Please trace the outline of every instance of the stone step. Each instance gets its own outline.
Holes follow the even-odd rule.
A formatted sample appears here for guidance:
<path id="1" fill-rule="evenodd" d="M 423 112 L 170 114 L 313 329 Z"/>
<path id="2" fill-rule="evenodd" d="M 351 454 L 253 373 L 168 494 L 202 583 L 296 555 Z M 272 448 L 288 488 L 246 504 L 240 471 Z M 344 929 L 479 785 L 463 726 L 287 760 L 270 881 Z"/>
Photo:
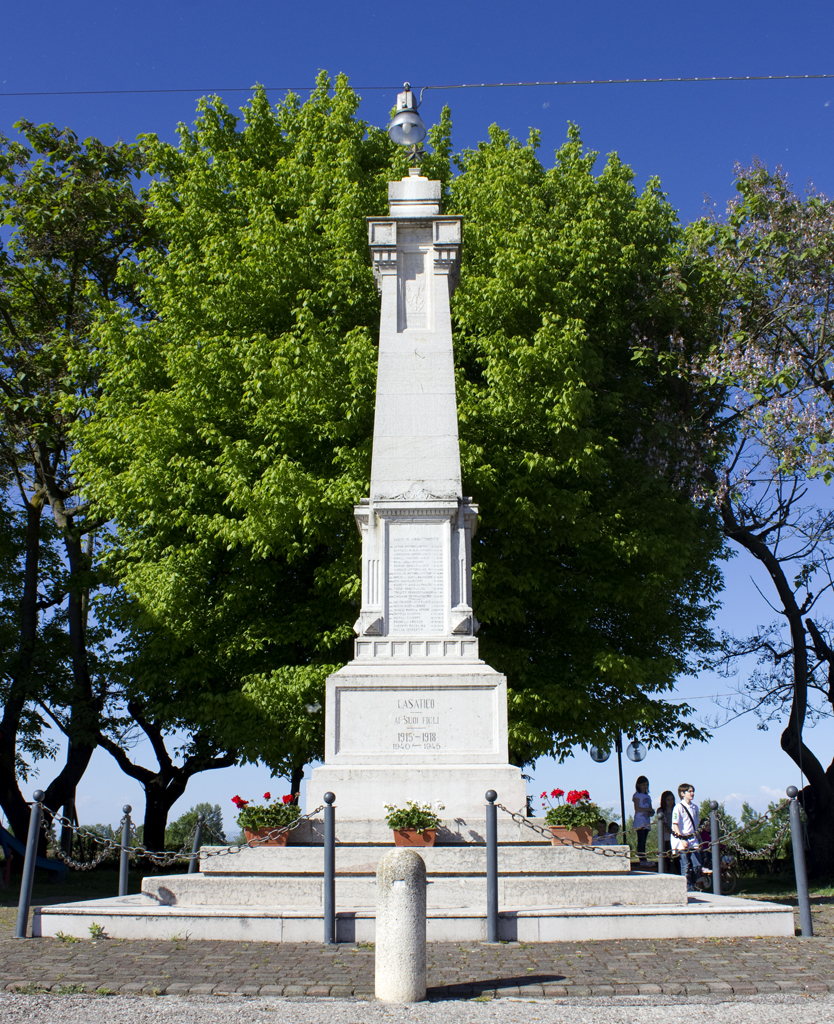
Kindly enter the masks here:
<path id="1" fill-rule="evenodd" d="M 504 941 L 540 942 L 633 939 L 711 938 L 749 936 L 794 936 L 793 910 L 787 905 L 701 894 L 690 897 L 686 905 L 572 908 L 507 909 L 499 912 L 499 938 Z M 179 907 L 161 906 L 147 894 L 34 908 L 32 933 L 36 936 L 64 935 L 89 940 L 92 922 L 102 927 L 107 936 L 116 939 L 171 939 L 322 943 L 324 930 L 322 911 L 271 907 L 231 906 Z M 427 913 L 427 941 L 486 941 L 487 933 L 484 910 L 434 909 Z M 369 910 L 338 912 L 335 933 L 338 943 L 373 942 L 375 938 L 374 912 Z"/>
<path id="2" fill-rule="evenodd" d="M 564 846 L 507 844 L 498 846 L 498 869 L 500 874 L 539 874 L 552 873 L 569 874 L 628 873 L 630 869 L 630 849 L 626 846 L 599 848 L 601 852 Z M 200 873 L 205 874 L 251 875 L 266 874 L 323 874 L 324 851 L 322 846 L 296 846 L 278 847 L 266 845 L 252 848 L 201 847 Z M 428 874 L 484 874 L 486 869 L 486 846 L 459 846 L 412 848 L 424 859 Z M 374 874 L 381 857 L 393 847 L 390 840 L 384 845 L 337 845 L 335 855 L 337 874 Z"/>
<path id="3" fill-rule="evenodd" d="M 680 876 L 632 872 L 628 874 L 561 875 L 551 874 L 520 874 L 498 875 L 499 905 L 519 908 L 636 905 L 686 905 L 685 879 Z M 147 877 L 143 880 L 142 892 L 166 906 L 216 906 L 231 905 L 261 907 L 321 908 L 323 904 L 323 880 L 320 874 L 244 875 L 196 874 Z M 480 910 L 486 907 L 486 874 L 429 874 L 426 905 L 431 908 L 471 908 Z M 376 879 L 374 874 L 345 874 L 336 876 L 336 906 L 355 909 L 373 908 L 376 903 Z"/>

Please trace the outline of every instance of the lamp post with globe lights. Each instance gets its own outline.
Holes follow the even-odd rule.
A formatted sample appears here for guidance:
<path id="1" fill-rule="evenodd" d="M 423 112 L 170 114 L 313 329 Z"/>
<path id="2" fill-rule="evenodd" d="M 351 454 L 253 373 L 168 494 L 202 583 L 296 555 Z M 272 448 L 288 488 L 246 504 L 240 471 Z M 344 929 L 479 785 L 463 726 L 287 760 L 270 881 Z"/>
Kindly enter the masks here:
<path id="1" fill-rule="evenodd" d="M 625 841 L 626 831 L 626 816 L 625 812 L 622 758 L 623 747 L 622 742 L 622 733 L 618 731 L 615 738 L 615 747 L 618 761 L 619 783 L 621 803 L 621 815 L 623 840 Z M 646 758 L 647 752 L 646 748 L 638 739 L 633 739 L 626 749 L 626 755 L 632 762 L 639 762 Z M 592 746 L 589 751 L 591 758 L 598 763 L 604 763 L 610 756 L 611 752 L 610 748 Z"/>

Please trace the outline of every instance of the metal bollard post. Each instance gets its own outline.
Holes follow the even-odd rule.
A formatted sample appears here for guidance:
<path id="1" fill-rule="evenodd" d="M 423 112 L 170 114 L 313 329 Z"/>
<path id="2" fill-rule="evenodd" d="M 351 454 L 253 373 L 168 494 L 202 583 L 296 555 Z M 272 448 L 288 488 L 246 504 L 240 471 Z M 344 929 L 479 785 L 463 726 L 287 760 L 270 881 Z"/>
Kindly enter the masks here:
<path id="1" fill-rule="evenodd" d="M 25 856 L 19 899 L 17 920 L 14 934 L 14 938 L 26 938 L 28 920 L 37 854 L 37 850 L 42 818 L 42 810 L 40 804 L 44 797 L 44 791 L 36 790 L 33 795 L 34 802 L 30 810 L 30 817 Z"/>
<path id="2" fill-rule="evenodd" d="M 786 791 L 790 801 L 789 807 L 792 844 L 802 937 L 813 937 L 813 926 L 811 914 L 805 858 L 802 827 L 799 804 L 797 800 L 798 791 L 795 786 L 789 786 Z"/>
<path id="3" fill-rule="evenodd" d="M 713 878 L 713 891 L 714 895 L 721 896 L 721 858 L 717 814 L 718 804 L 715 800 L 709 802 L 710 812 L 710 845 L 712 862 Z"/>
<path id="4" fill-rule="evenodd" d="M 124 817 L 122 826 L 120 860 L 119 887 L 118 897 L 126 896 L 128 893 L 128 874 L 129 866 L 131 821 L 130 817 L 131 805 L 123 805 L 123 811 Z"/>
<path id="5" fill-rule="evenodd" d="M 336 944 L 335 880 L 335 810 L 333 805 L 336 798 L 334 793 L 326 792 L 323 798 L 325 803 L 324 816 L 324 877 L 323 882 L 324 888 L 323 895 L 324 917 L 324 944 Z"/>
<path id="6" fill-rule="evenodd" d="M 498 794 L 493 790 L 488 790 L 485 795 L 487 801 L 486 810 L 486 876 L 487 898 L 487 941 L 496 944 L 499 940 L 498 915 L 498 875 L 497 852 L 497 809 L 494 805 Z"/>
<path id="7" fill-rule="evenodd" d="M 189 861 L 188 874 L 197 873 L 199 862 L 199 851 L 201 846 L 203 826 L 205 819 L 205 815 L 201 814 L 198 817 L 192 850 Z"/>

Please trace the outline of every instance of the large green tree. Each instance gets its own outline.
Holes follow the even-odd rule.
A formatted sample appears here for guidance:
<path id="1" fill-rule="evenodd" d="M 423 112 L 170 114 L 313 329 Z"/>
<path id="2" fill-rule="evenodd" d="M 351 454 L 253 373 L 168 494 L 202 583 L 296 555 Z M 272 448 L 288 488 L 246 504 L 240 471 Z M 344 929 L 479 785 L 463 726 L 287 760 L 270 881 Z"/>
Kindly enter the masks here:
<path id="1" fill-rule="evenodd" d="M 349 657 L 358 603 L 359 546 L 351 506 L 368 491 L 379 308 L 368 255 L 364 217 L 387 212 L 387 182 L 405 173 L 405 157 L 382 132 L 357 118 L 358 100 L 344 79 L 321 78 L 307 103 L 290 96 L 275 109 L 258 89 L 238 122 L 218 98 L 202 101 L 194 128 L 182 127 L 178 148 L 146 137 L 152 175 L 148 222 L 168 240 L 165 253 L 149 249 L 120 273 L 157 315 L 145 324 L 114 304 L 99 320 L 95 371 L 103 387 L 77 428 L 80 472 L 93 505 L 119 525 L 109 562 L 152 630 L 159 630 L 172 665 L 171 682 L 157 691 L 157 704 L 212 723 L 224 742 L 283 771 L 320 752 L 324 676 Z M 444 111 L 422 173 L 443 180 L 447 211 L 465 215 L 464 264 L 454 307 L 464 484 L 482 506 L 482 528 L 475 552 L 475 602 L 486 656 L 511 677 L 512 754 L 520 764 L 578 743 L 602 742 L 618 727 L 660 744 L 699 736 L 684 709 L 661 698 L 711 643 L 706 624 L 720 579 L 712 564 L 721 544 L 708 514 L 687 498 L 686 464 L 675 456 L 675 437 L 693 423 L 692 393 L 632 356 L 636 342 L 664 334 L 680 318 L 676 298 L 659 289 L 680 231 L 656 181 L 638 195 L 629 170 L 613 157 L 598 176 L 575 131 L 547 172 L 537 158 L 535 139 L 523 147 L 499 131 L 453 166 L 448 113 Z"/>
<path id="2" fill-rule="evenodd" d="M 18 783 L 28 770 L 21 756 L 45 754 L 42 711 L 55 715 L 69 739 L 64 765 L 44 787 L 50 809 L 70 803 L 96 744 L 104 701 L 91 644 L 90 599 L 97 584 L 92 562 L 94 538 L 103 521 L 80 499 L 71 463 L 70 431 L 77 414 L 66 402 L 95 392 L 95 379 L 71 367 L 76 353 L 88 344 L 90 326 L 100 302 L 116 302 L 136 312 L 133 289 L 117 280 L 118 265 L 146 235 L 140 203 L 132 185 L 143 167 L 139 148 L 121 143 L 109 147 L 92 138 L 81 143 L 72 132 L 22 121 L 16 125 L 29 145 L 0 138 L 0 221 L 9 229 L 0 252 L 0 482 L 8 515 L 11 570 L 2 577 L 1 628 L 7 641 L 0 663 L 0 802 L 17 834 L 26 832 L 29 810 Z"/>

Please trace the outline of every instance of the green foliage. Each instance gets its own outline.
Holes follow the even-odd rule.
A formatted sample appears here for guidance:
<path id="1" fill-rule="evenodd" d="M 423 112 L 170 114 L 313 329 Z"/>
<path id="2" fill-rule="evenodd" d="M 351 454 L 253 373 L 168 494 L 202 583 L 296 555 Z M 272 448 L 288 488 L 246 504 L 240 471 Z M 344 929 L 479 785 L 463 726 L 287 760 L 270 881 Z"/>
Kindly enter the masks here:
<path id="1" fill-rule="evenodd" d="M 204 722 L 220 743 L 285 772 L 320 752 L 324 676 L 349 657 L 359 590 L 359 545 L 350 510 L 368 490 L 379 307 L 367 252 L 364 216 L 385 214 L 387 181 L 405 173 L 404 156 L 383 134 L 356 117 L 358 99 L 341 77 L 332 92 L 324 75 L 307 103 L 290 96 L 275 109 L 257 89 L 239 122 L 217 98 L 202 101 L 194 128 L 182 128 L 178 149 L 147 137 L 152 175 L 148 224 L 167 240 L 165 251 L 149 248 L 120 272 L 156 315 L 143 323 L 113 304 L 99 317 L 94 372 L 103 386 L 76 427 L 77 464 L 95 508 L 119 524 L 108 564 L 130 594 L 149 667 L 141 687 L 170 724 Z M 482 619 L 482 654 L 509 677 L 511 748 L 516 763 L 606 740 L 617 727 L 659 746 L 703 735 L 663 696 L 712 644 L 707 624 L 721 580 L 712 563 L 721 546 L 709 514 L 690 503 L 678 441 L 697 426 L 701 409 L 636 348 L 666 338 L 680 316 L 677 295 L 661 288 L 680 231 L 656 181 L 638 195 L 630 171 L 613 156 L 597 177 L 574 129 L 550 171 L 536 157 L 536 138 L 524 147 L 497 129 L 451 173 L 451 120 L 445 110 L 423 170 L 443 182 L 449 212 L 465 216 L 464 266 L 453 308 L 465 490 L 481 504 L 482 528 L 473 553 L 476 614 Z"/>
<path id="2" fill-rule="evenodd" d="M 321 716 L 305 708 L 324 705 L 323 677 L 350 651 L 360 545 L 349 509 L 364 492 L 369 466 L 375 371 L 374 327 L 379 309 L 366 250 L 364 214 L 384 211 L 392 143 L 354 117 L 358 100 L 341 79 L 331 97 L 324 78 L 305 105 L 291 96 L 276 110 L 258 90 L 244 113 L 243 129 L 219 101 L 203 102 L 194 130 L 182 128 L 179 150 L 149 137 L 150 170 L 157 178 L 150 190 L 149 220 L 168 240 L 165 254 L 150 250 L 122 272 L 157 312 L 154 321 L 143 325 L 114 306 L 101 318 L 99 355 L 106 360 L 104 394 L 89 406 L 90 420 L 79 427 L 79 463 L 89 495 L 120 524 L 110 563 L 136 602 L 128 611 L 147 634 L 141 661 L 149 668 L 141 687 L 168 722 L 210 722 L 214 735 L 245 758 L 263 758 L 277 771 L 304 763 L 321 750 Z"/>
<path id="3" fill-rule="evenodd" d="M 752 827 L 737 838 L 739 845 L 756 856 L 750 859 L 759 859 L 763 856 L 767 864 L 769 873 L 774 874 L 778 869 L 779 861 L 791 855 L 791 840 L 789 806 L 782 801 L 769 803 L 766 812 L 768 820 L 761 824 L 753 824 L 763 815 L 746 803 L 742 804 L 741 825 Z"/>
<path id="4" fill-rule="evenodd" d="M 439 802 L 433 806 L 429 803 L 420 804 L 414 801 L 407 801 L 406 806 L 401 808 L 388 804 L 384 805 L 386 812 L 386 820 L 388 827 L 394 830 L 415 830 L 421 835 L 428 830 L 435 830 L 440 827 L 441 820 L 437 812 L 445 806 Z"/>
<path id="5" fill-rule="evenodd" d="M 226 840 L 223 830 L 223 819 L 220 805 L 201 802 L 191 808 L 167 826 L 165 833 L 165 846 L 167 850 L 174 851 L 184 850 L 190 852 L 199 815 L 204 815 L 204 831 L 202 839 L 203 845 L 225 844 Z"/>
<path id="6" fill-rule="evenodd" d="M 721 834 L 732 832 L 739 828 L 739 821 L 732 815 L 727 812 L 723 802 L 718 805 L 717 812 L 719 819 L 719 830 Z M 703 799 L 699 806 L 699 818 L 701 829 L 709 832 L 710 826 L 710 814 L 709 799 Z M 742 824 L 746 823 L 743 813 L 742 815 Z"/>
<path id="7" fill-rule="evenodd" d="M 665 287 L 669 264 L 681 236 L 675 215 L 654 179 L 638 195 L 631 170 L 612 155 L 599 175 L 593 174 L 595 154 L 584 152 L 575 127 L 548 171 L 538 162 L 536 134 L 523 146 L 495 127 L 488 142 L 461 156 L 461 174 L 451 183 L 452 211 L 464 215 L 463 268 L 453 305 L 465 493 L 475 494 L 482 513 L 478 542 L 473 551 L 475 609 L 483 622 L 481 656 L 509 676 L 510 747 L 518 764 L 548 752 L 565 756 L 573 743 L 606 745 L 618 727 L 658 746 L 703 735 L 685 719 L 690 710 L 661 700 L 680 674 L 693 671 L 713 644 L 708 625 L 722 581 L 713 561 L 722 547 L 711 511 L 697 509 L 689 499 L 688 431 L 698 435 L 701 407 L 681 380 L 665 373 L 661 357 L 682 320 L 679 295 Z M 651 347 L 652 358 L 636 358 L 643 347 Z"/>

